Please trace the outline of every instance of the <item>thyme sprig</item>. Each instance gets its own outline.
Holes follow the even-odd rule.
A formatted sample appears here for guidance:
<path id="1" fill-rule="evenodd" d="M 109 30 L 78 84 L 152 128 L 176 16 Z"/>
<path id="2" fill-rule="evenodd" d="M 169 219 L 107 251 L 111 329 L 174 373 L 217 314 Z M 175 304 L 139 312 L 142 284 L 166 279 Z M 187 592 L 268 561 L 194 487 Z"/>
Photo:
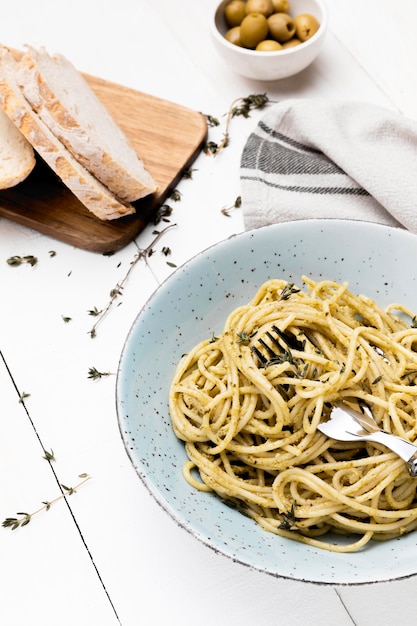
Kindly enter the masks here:
<path id="1" fill-rule="evenodd" d="M 15 517 L 6 517 L 2 523 L 2 527 L 14 530 L 21 528 L 29 524 L 33 517 L 44 511 L 49 511 L 52 505 L 65 498 L 68 496 L 72 495 L 92 477 L 86 473 L 79 474 L 79 476 L 82 480 L 72 487 L 69 487 L 63 484 L 60 484 L 62 491 L 60 495 L 49 501 L 43 501 L 42 506 L 31 513 L 23 512 L 17 512 Z"/>
<path id="2" fill-rule="evenodd" d="M 301 292 L 299 288 L 295 287 L 293 283 L 286 283 L 280 295 L 279 301 L 280 300 L 288 300 L 293 294 Z"/>
<path id="3" fill-rule="evenodd" d="M 240 208 L 242 204 L 242 200 L 241 196 L 238 196 L 235 200 L 234 204 L 233 205 L 228 207 L 224 207 L 221 209 L 221 213 L 226 216 L 229 217 L 232 210 L 235 209 Z"/>
<path id="4" fill-rule="evenodd" d="M 294 359 L 293 355 L 290 349 L 288 348 L 279 353 L 272 357 L 265 363 L 265 367 L 269 367 L 271 365 L 286 363 L 293 365 L 297 370 L 297 364 Z"/>
<path id="5" fill-rule="evenodd" d="M 238 116 L 246 118 L 250 117 L 250 112 L 255 109 L 263 109 L 270 101 L 266 93 L 263 94 L 252 94 L 248 96 L 235 99 L 232 103 L 227 114 L 224 133 L 222 141 L 217 146 L 211 141 L 207 146 L 206 153 L 210 153 L 216 156 L 229 144 L 230 138 L 230 127 L 232 119 Z"/>
<path id="6" fill-rule="evenodd" d="M 266 93 L 262 94 L 256 94 L 250 95 L 246 97 L 235 100 L 231 108 L 231 116 L 242 116 L 246 118 L 250 117 L 250 111 L 254 109 L 261 109 L 270 101 Z"/>
<path id="7" fill-rule="evenodd" d="M 279 524 L 278 528 L 280 529 L 290 531 L 294 531 L 299 530 L 296 523 L 295 508 L 296 504 L 292 503 L 290 511 L 285 512 L 282 514 L 280 526 Z"/>
<path id="8" fill-rule="evenodd" d="M 6 263 L 10 266 L 16 267 L 26 263 L 33 267 L 33 266 L 37 264 L 38 260 L 38 258 L 32 255 L 28 255 L 24 256 L 15 255 L 13 256 L 8 258 Z"/>
<path id="9" fill-rule="evenodd" d="M 257 331 L 255 330 L 250 334 L 245 331 L 240 331 L 236 333 L 238 338 L 235 343 L 241 344 L 248 345 L 251 339 L 256 335 Z"/>
<path id="10" fill-rule="evenodd" d="M 105 308 L 99 311 L 96 307 L 88 312 L 90 315 L 94 315 L 97 319 L 88 334 L 90 334 L 91 338 L 95 338 L 97 334 L 97 328 L 98 326 L 108 314 L 114 304 L 115 300 L 123 293 L 123 289 L 131 273 L 140 260 L 145 259 L 153 253 L 153 248 L 159 240 L 168 230 L 177 224 L 170 224 L 161 231 L 157 232 L 156 236 L 148 246 L 144 249 L 138 249 L 138 251 L 130 265 L 128 270 L 124 276 L 110 292 L 110 299 Z"/>

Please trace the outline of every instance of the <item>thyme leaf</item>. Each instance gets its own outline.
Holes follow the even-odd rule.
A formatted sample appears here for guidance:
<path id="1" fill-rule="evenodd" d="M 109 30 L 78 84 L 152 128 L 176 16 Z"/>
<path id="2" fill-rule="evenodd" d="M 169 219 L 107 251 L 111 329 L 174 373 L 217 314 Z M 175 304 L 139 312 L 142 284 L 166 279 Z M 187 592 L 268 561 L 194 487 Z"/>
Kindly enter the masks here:
<path id="1" fill-rule="evenodd" d="M 98 307 L 93 307 L 95 308 L 91 309 L 88 311 L 88 315 L 97 317 L 98 316 L 100 315 L 102 311 L 98 309 L 96 308 Z"/>
<path id="2" fill-rule="evenodd" d="M 97 380 L 102 378 L 103 377 L 109 376 L 112 374 L 109 372 L 102 372 L 98 371 L 95 367 L 90 367 L 88 371 L 88 378 L 90 379 Z"/>
<path id="3" fill-rule="evenodd" d="M 168 222 L 173 210 L 172 207 L 167 204 L 162 204 L 164 205 L 161 205 L 156 213 L 153 221 L 154 225 L 158 225 L 161 221 Z"/>
<path id="4" fill-rule="evenodd" d="M 56 461 L 53 450 L 51 448 L 51 452 L 46 450 L 45 449 L 43 458 L 48 461 L 51 462 Z"/>
<path id="5" fill-rule="evenodd" d="M 285 362 L 287 362 L 292 365 L 296 365 L 297 369 L 297 365 L 294 360 L 291 350 L 288 348 L 281 353 L 274 356 L 269 359 L 265 365 L 265 367 L 267 367 L 274 364 L 281 364 Z"/>
<path id="6" fill-rule="evenodd" d="M 31 519 L 31 515 L 27 513 L 19 513 L 15 514 L 21 517 L 20 518 L 16 517 L 8 517 L 3 521 L 2 526 L 5 528 L 11 528 L 11 530 L 15 530 L 19 527 L 23 527 L 29 523 Z"/>
<path id="7" fill-rule="evenodd" d="M 192 179 L 193 177 L 193 172 L 197 170 L 194 168 L 188 168 L 184 170 L 182 176 L 185 179 Z"/>
<path id="8" fill-rule="evenodd" d="M 205 143 L 204 150 L 205 154 L 209 155 L 211 154 L 215 155 L 217 152 L 219 148 L 219 144 L 214 141 L 211 140 Z"/>
<path id="9" fill-rule="evenodd" d="M 208 126 L 211 127 L 219 126 L 220 124 L 219 120 L 211 115 L 207 114 L 205 114 L 205 116 Z"/>
<path id="10" fill-rule="evenodd" d="M 175 202 L 180 201 L 181 199 L 181 193 L 178 189 L 174 189 L 171 193 L 170 195 L 170 199 Z"/>
<path id="11" fill-rule="evenodd" d="M 30 397 L 30 394 L 25 392 L 21 392 L 23 393 L 19 396 L 19 403 L 24 403 L 24 400 L 29 397 Z"/>
<path id="12" fill-rule="evenodd" d="M 110 291 L 110 294 L 111 298 L 116 298 L 117 296 L 122 295 L 122 287 L 121 287 L 118 285 Z"/>

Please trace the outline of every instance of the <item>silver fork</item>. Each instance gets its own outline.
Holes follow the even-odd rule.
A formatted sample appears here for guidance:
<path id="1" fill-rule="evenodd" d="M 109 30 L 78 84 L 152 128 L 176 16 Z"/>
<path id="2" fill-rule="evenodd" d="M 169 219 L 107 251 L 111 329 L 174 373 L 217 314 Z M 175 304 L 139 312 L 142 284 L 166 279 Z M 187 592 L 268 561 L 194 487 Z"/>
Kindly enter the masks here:
<path id="1" fill-rule="evenodd" d="M 335 405 L 331 412 L 329 420 L 320 424 L 317 429 L 330 438 L 341 441 L 368 441 L 382 444 L 395 453 L 406 462 L 411 477 L 417 477 L 417 446 L 401 437 L 386 432 L 379 428 L 373 417 L 370 408 L 361 404 L 357 410 L 342 402 Z M 291 350 L 303 350 L 307 340 L 314 344 L 309 336 L 301 342 L 292 334 L 285 332 L 274 325 L 265 333 L 264 337 L 257 340 L 257 345 L 252 345 L 252 351 L 257 357 L 261 367 L 266 367 L 271 364 L 286 361 L 293 363 Z M 281 386 L 280 390 L 283 396 L 288 399 L 287 390 Z"/>
<path id="2" fill-rule="evenodd" d="M 343 403 L 338 403 L 332 410 L 328 421 L 319 424 L 318 430 L 330 438 L 341 441 L 368 441 L 382 444 L 395 453 L 406 462 L 410 474 L 413 478 L 417 476 L 417 446 L 405 439 L 382 430 L 375 421 L 369 408 L 361 405 L 360 410 L 356 410 Z"/>

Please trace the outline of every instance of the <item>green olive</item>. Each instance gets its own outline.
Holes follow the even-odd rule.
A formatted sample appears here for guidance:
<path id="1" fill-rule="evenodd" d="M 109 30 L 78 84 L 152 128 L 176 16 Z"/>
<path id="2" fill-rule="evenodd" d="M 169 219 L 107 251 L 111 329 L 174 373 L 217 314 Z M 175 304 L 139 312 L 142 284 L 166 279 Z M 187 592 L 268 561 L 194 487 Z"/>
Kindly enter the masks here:
<path id="1" fill-rule="evenodd" d="M 237 26 L 239 26 L 246 14 L 246 3 L 242 0 L 231 0 L 226 6 L 224 10 L 224 14 L 227 25 L 231 28 Z"/>
<path id="2" fill-rule="evenodd" d="M 265 39 L 268 33 L 268 22 L 266 17 L 259 13 L 251 13 L 244 18 L 240 26 L 240 33 L 243 46 L 249 48 L 256 48 L 257 44 L 264 39 Z"/>
<path id="3" fill-rule="evenodd" d="M 294 19 L 297 37 L 303 42 L 311 38 L 319 29 L 320 25 L 316 17 L 312 15 L 308 14 L 298 14 Z"/>
<path id="4" fill-rule="evenodd" d="M 231 43 L 238 46 L 242 47 L 243 45 L 241 41 L 240 26 L 235 26 L 228 30 L 225 35 L 225 39 Z"/>
<path id="5" fill-rule="evenodd" d="M 292 17 L 285 13 L 274 13 L 267 20 L 270 33 L 274 39 L 281 43 L 287 41 L 293 37 L 296 31 L 296 26 L 294 21 Z"/>
<path id="6" fill-rule="evenodd" d="M 273 13 L 274 9 L 272 0 L 247 0 L 246 5 L 246 14 L 255 13 L 260 13 L 266 17 L 267 17 Z"/>
<path id="7" fill-rule="evenodd" d="M 283 47 L 280 43 L 275 40 L 269 40 L 268 39 L 261 41 L 256 47 L 257 52 L 258 51 L 268 51 L 266 52 L 281 50 Z"/>
<path id="8" fill-rule="evenodd" d="M 294 37 L 293 38 L 282 44 L 282 48 L 285 49 L 296 47 L 302 43 L 298 38 Z"/>
<path id="9" fill-rule="evenodd" d="M 287 0 L 272 0 L 273 8 L 274 8 L 274 12 L 280 12 L 289 13 L 290 7 L 289 1 Z"/>

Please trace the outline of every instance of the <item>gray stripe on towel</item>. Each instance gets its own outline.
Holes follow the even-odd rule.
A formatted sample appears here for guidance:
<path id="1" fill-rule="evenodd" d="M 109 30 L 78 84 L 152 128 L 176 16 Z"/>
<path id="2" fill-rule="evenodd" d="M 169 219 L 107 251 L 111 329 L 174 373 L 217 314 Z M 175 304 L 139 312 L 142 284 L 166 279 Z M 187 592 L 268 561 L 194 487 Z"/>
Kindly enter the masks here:
<path id="1" fill-rule="evenodd" d="M 290 192 L 296 192 L 320 194 L 325 195 L 330 194 L 343 195 L 366 196 L 370 195 L 365 189 L 361 188 L 337 187 L 324 187 L 322 186 L 318 187 L 294 185 L 284 185 L 274 182 L 268 181 L 259 176 L 252 176 L 243 174 L 241 178 L 248 181 L 258 182 L 272 188 L 279 189 Z"/>

